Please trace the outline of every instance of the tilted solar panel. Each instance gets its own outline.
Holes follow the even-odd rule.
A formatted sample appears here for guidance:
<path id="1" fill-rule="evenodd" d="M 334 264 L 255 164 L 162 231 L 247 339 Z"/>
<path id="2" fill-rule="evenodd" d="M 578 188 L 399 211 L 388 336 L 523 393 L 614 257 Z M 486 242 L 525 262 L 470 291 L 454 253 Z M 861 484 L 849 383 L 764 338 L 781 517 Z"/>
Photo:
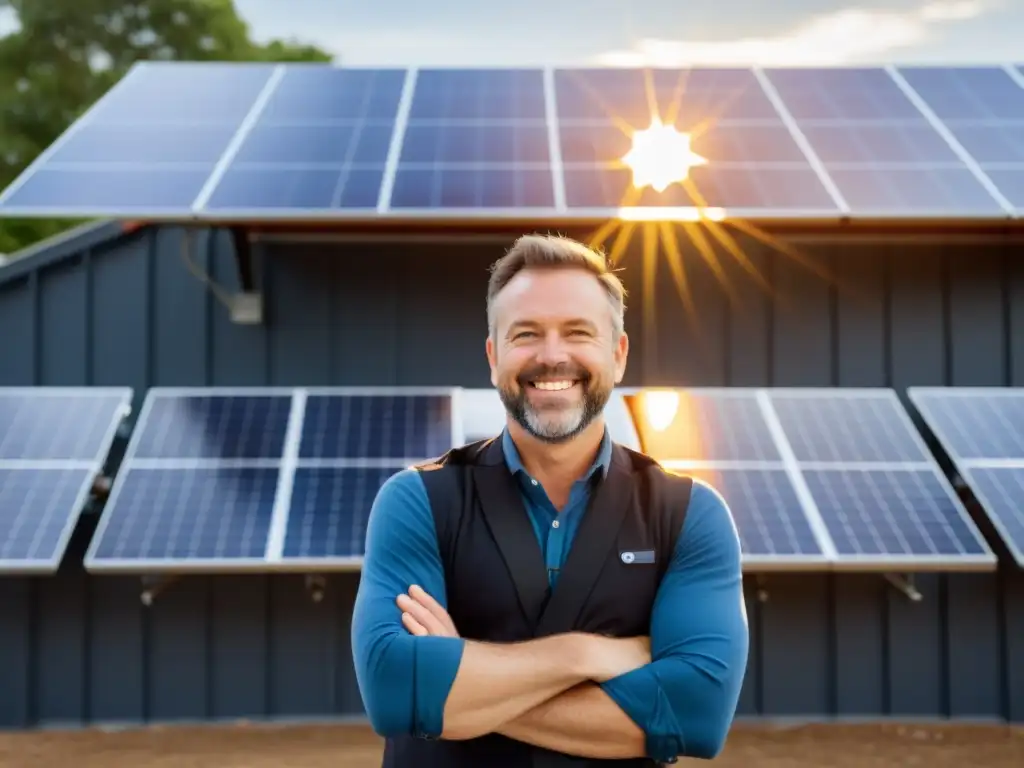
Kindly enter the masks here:
<path id="1" fill-rule="evenodd" d="M 89 497 L 92 484 L 102 468 L 121 421 L 129 411 L 132 391 L 125 388 L 0 388 L 0 573 L 52 573 L 57 570 L 80 514 Z"/>
<path id="2" fill-rule="evenodd" d="M 829 562 L 828 543 L 807 513 L 794 482 L 794 473 L 781 454 L 775 435 L 765 419 L 762 397 L 756 389 L 708 389 L 694 388 L 662 391 L 625 390 L 643 451 L 655 457 L 663 466 L 709 483 L 725 500 L 732 512 L 740 538 L 744 568 L 751 571 L 821 569 Z"/>
<path id="3" fill-rule="evenodd" d="M 776 422 L 808 493 L 805 500 L 821 519 L 835 548 L 836 568 L 884 570 L 987 570 L 995 567 L 996 558 L 931 455 L 892 389 L 824 389 L 766 390 Z"/>
<path id="4" fill-rule="evenodd" d="M 910 387 L 908 396 L 928 428 L 954 465 L 964 482 L 973 494 L 1019 566 L 1024 567 L 1024 388 L 1001 388 Z"/>
<path id="5" fill-rule="evenodd" d="M 888 217 L 941 216 L 998 216 L 1011 214 L 991 193 L 973 167 L 944 136 L 942 126 L 923 112 L 912 89 L 891 68 L 852 68 L 844 69 L 768 69 L 765 74 L 835 186 L 851 215 Z"/>
<path id="6" fill-rule="evenodd" d="M 973 160 L 978 171 L 1008 203 L 1019 212 L 1024 210 L 1024 75 L 1014 67 L 979 67 L 954 68 L 920 67 L 898 69 L 901 75 L 942 122 L 953 138 Z"/>
<path id="7" fill-rule="evenodd" d="M 456 399 L 451 389 L 208 389 L 153 389 L 149 393 L 85 560 L 86 569 L 99 572 L 202 572 L 356 568 L 361 562 L 366 522 L 374 496 L 386 478 L 415 462 L 429 461 L 462 440 Z"/>
<path id="8" fill-rule="evenodd" d="M 871 217 L 1003 219 L 1020 215 L 1024 194 L 1017 126 L 1024 77 L 1019 68 L 906 68 L 633 70 L 629 69 L 372 69 L 303 64 L 141 62 L 0 195 L 0 215 L 141 218 L 176 221 L 421 219 L 425 218 L 595 220 L 613 217 L 676 218 L 706 207 L 712 216 L 764 219 Z M 634 132 L 648 127 L 654 115 L 691 133 L 691 151 L 705 161 L 691 168 L 687 179 L 658 192 L 651 186 L 633 187 L 632 171 L 623 162 Z"/>

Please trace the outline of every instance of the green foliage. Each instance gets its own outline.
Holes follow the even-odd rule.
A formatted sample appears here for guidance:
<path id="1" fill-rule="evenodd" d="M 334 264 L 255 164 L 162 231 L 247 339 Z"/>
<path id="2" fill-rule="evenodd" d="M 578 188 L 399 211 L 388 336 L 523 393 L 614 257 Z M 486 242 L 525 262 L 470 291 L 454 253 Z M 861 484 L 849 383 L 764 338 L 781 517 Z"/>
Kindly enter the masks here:
<path id="1" fill-rule="evenodd" d="M 0 11 L 17 15 L 20 29 L 0 39 L 0 189 L 4 188 L 44 149 L 139 60 L 228 61 L 330 61 L 331 55 L 310 46 L 279 39 L 260 46 L 251 39 L 247 25 L 238 15 L 232 0 L 0 0 Z M 35 220 L 0 220 L 0 253 L 10 253 L 79 222 Z"/>

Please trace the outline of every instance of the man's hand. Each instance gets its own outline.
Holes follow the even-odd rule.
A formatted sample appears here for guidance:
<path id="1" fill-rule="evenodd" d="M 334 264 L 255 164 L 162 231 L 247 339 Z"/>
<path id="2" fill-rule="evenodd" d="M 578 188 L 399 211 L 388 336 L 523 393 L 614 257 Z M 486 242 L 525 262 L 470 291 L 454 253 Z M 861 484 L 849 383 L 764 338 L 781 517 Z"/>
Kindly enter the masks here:
<path id="1" fill-rule="evenodd" d="M 407 594 L 398 595 L 396 602 L 402 612 L 402 625 L 413 635 L 418 636 L 459 637 L 459 633 L 447 611 L 433 598 L 418 585 L 412 585 Z"/>

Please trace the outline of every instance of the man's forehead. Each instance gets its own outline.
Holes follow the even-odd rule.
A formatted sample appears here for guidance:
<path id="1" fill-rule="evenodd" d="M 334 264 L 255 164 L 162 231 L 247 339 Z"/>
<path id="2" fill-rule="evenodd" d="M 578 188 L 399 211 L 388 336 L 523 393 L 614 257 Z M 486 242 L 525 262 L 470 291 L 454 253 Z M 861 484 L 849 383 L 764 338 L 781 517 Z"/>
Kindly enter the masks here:
<path id="1" fill-rule="evenodd" d="M 499 300 L 504 299 L 506 304 L 519 303 L 543 303 L 555 298 L 560 303 L 586 303 L 604 299 L 604 292 L 599 282 L 593 274 L 581 269 L 528 269 L 522 271 L 512 278 L 499 295 Z"/>
<path id="2" fill-rule="evenodd" d="M 607 298 L 602 288 L 593 275 L 581 270 L 536 270 L 529 273 L 523 272 L 516 276 L 497 297 L 496 308 L 503 324 L 510 327 L 514 324 L 565 325 L 576 323 L 586 323 L 597 325 L 608 310 Z"/>

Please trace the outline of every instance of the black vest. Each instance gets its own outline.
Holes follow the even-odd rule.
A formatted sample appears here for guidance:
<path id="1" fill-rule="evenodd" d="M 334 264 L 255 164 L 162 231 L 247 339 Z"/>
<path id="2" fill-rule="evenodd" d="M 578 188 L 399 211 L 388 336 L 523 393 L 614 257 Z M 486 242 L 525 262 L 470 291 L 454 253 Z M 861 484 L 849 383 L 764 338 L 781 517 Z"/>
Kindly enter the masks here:
<path id="1" fill-rule="evenodd" d="M 616 444 L 607 476 L 597 482 L 555 588 L 550 590 L 543 555 L 515 481 L 506 464 L 500 438 L 453 449 L 435 463 L 419 467 L 431 503 L 445 576 L 450 615 L 463 638 L 507 643 L 573 631 L 620 637 L 647 635 L 655 594 L 671 558 L 686 513 L 692 480 L 664 471 L 650 458 Z M 581 759 L 544 750 L 495 734 L 464 741 L 429 740 L 408 736 L 386 740 L 383 768 L 543 768 L 596 766 L 611 763 L 627 767 L 648 768 L 654 761 L 643 759 L 609 761 Z M 652 552 L 655 557 L 632 557 L 626 553 Z"/>

